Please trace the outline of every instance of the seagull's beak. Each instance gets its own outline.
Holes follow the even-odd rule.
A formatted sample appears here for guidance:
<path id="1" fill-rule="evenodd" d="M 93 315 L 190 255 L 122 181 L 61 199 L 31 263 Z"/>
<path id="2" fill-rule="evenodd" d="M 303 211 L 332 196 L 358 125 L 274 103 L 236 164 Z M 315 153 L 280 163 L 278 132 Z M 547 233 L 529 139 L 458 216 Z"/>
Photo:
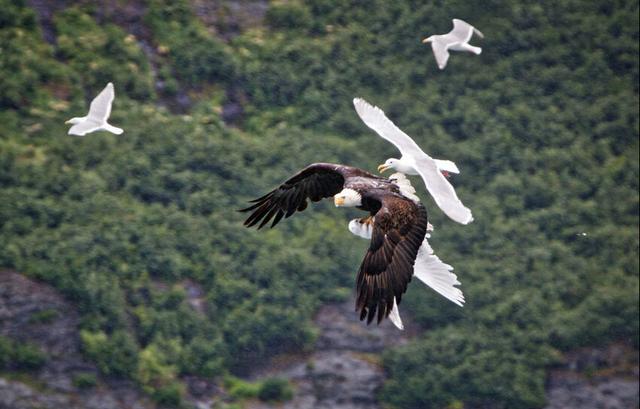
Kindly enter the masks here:
<path id="1" fill-rule="evenodd" d="M 336 207 L 339 207 L 344 205 L 345 199 L 346 198 L 342 197 L 334 196 L 334 203 Z"/>
<path id="2" fill-rule="evenodd" d="M 390 166 L 385 164 L 382 164 L 377 167 L 379 173 L 383 173 L 384 172 L 390 168 Z"/>
<path id="3" fill-rule="evenodd" d="M 65 120 L 65 124 L 71 124 L 71 120 L 67 120 L 66 122 Z"/>
<path id="4" fill-rule="evenodd" d="M 427 43 L 431 41 L 431 37 L 426 37 L 428 38 L 424 38 L 422 41 L 422 43 Z"/>

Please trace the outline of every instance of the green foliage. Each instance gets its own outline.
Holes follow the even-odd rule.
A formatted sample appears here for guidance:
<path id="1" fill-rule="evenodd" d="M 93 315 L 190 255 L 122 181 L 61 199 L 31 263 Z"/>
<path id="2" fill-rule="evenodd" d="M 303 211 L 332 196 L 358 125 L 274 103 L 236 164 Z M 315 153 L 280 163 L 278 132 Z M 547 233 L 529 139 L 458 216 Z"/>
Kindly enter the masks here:
<path id="1" fill-rule="evenodd" d="M 87 389 L 95 387 L 97 384 L 97 378 L 95 374 L 87 372 L 88 373 L 81 373 L 77 374 L 73 377 L 72 381 L 75 386 L 80 389 Z"/>
<path id="2" fill-rule="evenodd" d="M 265 19 L 267 23 L 271 28 L 276 30 L 279 29 L 284 30 L 302 28 L 309 28 L 312 23 L 311 15 L 307 7 L 300 4 L 290 3 L 279 3 L 271 4 L 266 12 Z"/>
<path id="3" fill-rule="evenodd" d="M 493 402 L 497 408 L 523 408 L 542 407 L 544 403 L 544 366 L 552 362 L 553 353 L 539 343 L 544 337 L 531 338 L 531 334 L 514 328 L 498 330 L 483 328 L 458 329 L 446 327 L 429 333 L 421 342 L 410 345 L 385 356 L 385 365 L 391 373 L 391 379 L 380 393 L 384 400 L 396 407 L 411 407 L 438 408 L 452 406 L 460 400 L 474 404 Z M 415 372 L 424 368 L 421 377 L 415 377 Z M 431 391 L 426 396 L 425 390 Z"/>
<path id="4" fill-rule="evenodd" d="M 293 389 L 287 380 L 278 378 L 268 378 L 259 382 L 247 382 L 232 376 L 226 376 L 224 379 L 224 387 L 233 399 L 241 400 L 257 398 L 263 401 L 271 402 L 278 401 L 283 401 L 291 399 L 293 395 Z"/>
<path id="5" fill-rule="evenodd" d="M 258 398 L 263 401 L 281 401 L 290 400 L 293 395 L 293 391 L 290 385 L 287 380 L 278 378 L 269 378 L 262 382 L 262 384 L 258 392 Z"/>
<path id="6" fill-rule="evenodd" d="M 255 398 L 257 397 L 260 390 L 261 384 L 259 383 L 253 383 L 247 382 L 235 377 L 227 376 L 224 380 L 224 385 L 228 393 L 235 399 L 239 399 L 239 400 Z"/>
<path id="7" fill-rule="evenodd" d="M 175 381 L 167 384 L 160 388 L 154 390 L 151 395 L 154 399 L 157 402 L 161 405 L 164 405 L 170 407 L 179 407 L 182 401 L 184 393 L 185 387 L 180 383 Z"/>
<path id="8" fill-rule="evenodd" d="M 86 330 L 82 330 L 80 334 L 83 348 L 88 357 L 94 361 L 102 373 L 106 375 L 121 376 L 130 376 L 136 368 L 138 363 L 137 347 L 129 334 L 121 330 L 116 331 L 112 334 L 108 335 L 102 331 L 94 332 Z"/>
<path id="9" fill-rule="evenodd" d="M 69 67 L 82 76 L 82 82 L 91 91 L 91 95 L 95 95 L 109 82 L 116 84 L 117 92 L 121 92 L 131 98 L 142 99 L 150 99 L 153 95 L 153 81 L 149 63 L 133 35 L 129 35 L 117 26 L 110 24 L 103 26 L 98 25 L 92 17 L 79 8 L 71 7 L 57 14 L 55 18 L 55 25 L 57 33 L 57 53 L 66 63 Z"/>
<path id="10" fill-rule="evenodd" d="M 54 309 L 45 309 L 32 313 L 29 319 L 29 323 L 40 324 L 46 324 L 51 322 L 58 317 L 58 312 Z"/>
<path id="11" fill-rule="evenodd" d="M 24 6 L 23 2 L 17 2 L 10 0 L 1 0 L 0 5 L 0 53 L 2 57 L 0 61 L 0 70 L 3 74 L 0 78 L 0 109 L 22 109 L 35 105 L 46 106 L 49 110 L 58 108 L 51 99 L 51 95 L 58 88 L 63 88 L 68 81 L 62 70 L 62 66 L 53 57 L 52 49 L 42 41 L 42 35 L 36 23 L 35 13 Z"/>
<path id="12" fill-rule="evenodd" d="M 474 212 L 475 222 L 461 227 L 443 217 L 416 177 L 413 181 L 436 228 L 430 242 L 441 259 L 455 267 L 468 303 L 459 309 L 419 283 L 411 285 L 400 309 L 428 331 L 407 346 L 385 352 L 383 364 L 391 377 L 379 400 L 395 408 L 480 406 L 543 407 L 545 370 L 561 351 L 623 339 L 638 344 L 638 130 L 638 2 L 573 1 L 522 5 L 508 1 L 482 3 L 447 1 L 436 4 L 376 0 L 366 4 L 329 0 L 275 2 L 269 6 L 264 27 L 254 27 L 225 43 L 206 28 L 188 1 L 149 0 L 140 31 L 146 38 L 135 38 L 121 20 L 86 6 L 67 7 L 54 15 L 56 41 L 51 46 L 44 41 L 34 12 L 22 1 L 0 1 L 0 265 L 51 283 L 80 308 L 83 350 L 106 376 L 133 378 L 162 404 L 177 405 L 184 393 L 179 376 L 240 374 L 277 353 L 311 348 L 316 335 L 310 319 L 321 303 L 348 298 L 366 242 L 348 235 L 345 222 L 361 213 L 340 211 L 325 202 L 280 223 L 276 229 L 257 232 L 244 229 L 238 209 L 310 162 L 341 162 L 369 169 L 398 152 L 363 125 L 353 110 L 351 99 L 359 95 L 379 106 L 433 156 L 455 160 L 463 173 L 451 178 L 459 196 Z M 463 18 L 485 31 L 482 56 L 453 54 L 445 71 L 437 69 L 430 49 L 419 42 L 424 35 L 448 31 L 452 15 Z M 117 88 L 112 122 L 126 130 L 120 137 L 102 132 L 79 138 L 68 137 L 63 121 L 86 111 L 86 101 L 111 80 Z M 188 94 L 195 104 L 182 116 L 153 104 L 155 80 L 163 84 L 162 94 Z M 245 112 L 239 128 L 228 127 L 220 120 L 220 97 L 233 88 Z M 229 387 L 237 397 L 257 397 L 265 385 L 236 383 Z M 14 366 L 7 358 L 16 345 L 0 338 L 0 364 Z M 33 351 L 20 353 L 23 364 L 38 361 Z M 287 396 L 285 385 L 274 383 L 272 394 Z"/>
<path id="13" fill-rule="evenodd" d="M 149 4 L 149 8 L 145 21 L 153 31 L 156 42 L 168 55 L 172 67 L 178 78 L 190 87 L 197 87 L 205 81 L 212 81 L 229 83 L 235 74 L 235 67 L 234 56 L 220 40 L 208 34 L 205 27 L 193 16 L 188 3 L 184 0 L 173 1 L 161 0 L 151 0 Z"/>
<path id="14" fill-rule="evenodd" d="M 27 342 L 13 340 L 4 336 L 0 336 L 0 369 L 23 370 L 36 370 L 43 366 L 46 361 L 46 356 L 37 346 Z"/>

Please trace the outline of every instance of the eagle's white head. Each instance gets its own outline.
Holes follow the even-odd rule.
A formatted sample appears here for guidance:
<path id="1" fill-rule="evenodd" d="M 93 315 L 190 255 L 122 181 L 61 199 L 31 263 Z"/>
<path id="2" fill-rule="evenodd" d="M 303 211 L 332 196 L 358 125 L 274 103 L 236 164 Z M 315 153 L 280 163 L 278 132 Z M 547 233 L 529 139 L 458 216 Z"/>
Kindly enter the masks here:
<path id="1" fill-rule="evenodd" d="M 362 205 L 362 198 L 360 194 L 356 191 L 350 188 L 346 188 L 334 196 L 334 203 L 336 207 L 354 207 Z"/>

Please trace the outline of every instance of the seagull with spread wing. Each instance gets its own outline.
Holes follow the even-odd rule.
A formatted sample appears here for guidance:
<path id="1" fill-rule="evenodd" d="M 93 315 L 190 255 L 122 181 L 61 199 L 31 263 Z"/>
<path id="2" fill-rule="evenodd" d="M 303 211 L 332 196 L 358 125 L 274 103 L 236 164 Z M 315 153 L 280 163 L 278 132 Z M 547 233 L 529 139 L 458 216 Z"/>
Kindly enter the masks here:
<path id="1" fill-rule="evenodd" d="M 82 136 L 95 131 L 104 130 L 118 135 L 123 133 L 123 129 L 110 125 L 107 121 L 110 115 L 113 101 L 115 96 L 113 83 L 109 82 L 106 86 L 92 101 L 87 116 L 81 117 L 74 117 L 64 123 L 74 125 L 69 129 L 68 134 Z"/>
<path id="2" fill-rule="evenodd" d="M 453 187 L 444 175 L 442 171 L 458 173 L 458 169 L 454 162 L 433 159 L 428 155 L 405 133 L 401 130 L 390 120 L 386 116 L 382 110 L 359 98 L 353 100 L 356 111 L 365 124 L 376 132 L 383 138 L 395 145 L 402 155 L 400 159 L 391 158 L 377 168 L 381 173 L 389 169 L 395 169 L 399 172 L 409 175 L 420 175 L 424 182 L 427 189 L 434 199 L 436 203 L 445 214 L 458 223 L 467 224 L 473 221 L 472 213 L 459 199 Z"/>
<path id="3" fill-rule="evenodd" d="M 479 47 L 472 46 L 468 43 L 475 32 L 481 39 L 485 36 L 476 28 L 462 20 L 458 19 L 453 19 L 453 30 L 446 34 L 442 35 L 433 35 L 424 39 L 422 43 L 431 43 L 432 49 L 438 65 L 441 70 L 446 67 L 449 56 L 449 50 L 470 52 L 479 55 L 483 50 Z"/>

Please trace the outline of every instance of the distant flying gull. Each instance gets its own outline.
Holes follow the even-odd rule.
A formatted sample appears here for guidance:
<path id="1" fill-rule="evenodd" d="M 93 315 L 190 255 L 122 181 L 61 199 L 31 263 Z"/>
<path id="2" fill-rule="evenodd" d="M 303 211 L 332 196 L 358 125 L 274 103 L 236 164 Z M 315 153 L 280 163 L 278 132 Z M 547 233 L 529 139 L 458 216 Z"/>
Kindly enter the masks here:
<path id="1" fill-rule="evenodd" d="M 107 119 L 109 118 L 114 97 L 114 89 L 113 85 L 110 81 L 107 85 L 91 102 L 88 115 L 84 117 L 74 117 L 64 123 L 74 125 L 69 129 L 68 134 L 83 136 L 89 133 L 96 131 L 104 130 L 118 135 L 123 133 L 123 129 L 111 125 L 107 123 Z"/>
<path id="2" fill-rule="evenodd" d="M 468 43 L 474 33 L 478 35 L 481 39 L 485 37 L 479 30 L 460 19 L 453 19 L 454 29 L 445 35 L 433 35 L 422 40 L 423 44 L 430 42 L 438 65 L 441 70 L 445 68 L 449 57 L 449 50 L 471 52 L 478 55 L 482 52 L 482 48 L 472 46 Z"/>
<path id="3" fill-rule="evenodd" d="M 442 173 L 442 171 L 458 173 L 458 169 L 454 162 L 436 160 L 427 155 L 410 137 L 396 126 L 392 121 L 387 118 L 382 110 L 371 105 L 362 99 L 356 97 L 353 101 L 357 113 L 366 125 L 375 131 L 383 138 L 395 145 L 402 155 L 400 159 L 391 158 L 377 168 L 381 173 L 389 169 L 395 169 L 399 172 L 410 175 L 421 175 L 427 189 L 434 199 L 436 203 L 445 214 L 458 223 L 467 224 L 473 221 L 471 211 L 463 205 L 457 196 L 453 187 Z"/>
<path id="4" fill-rule="evenodd" d="M 317 163 L 308 166 L 289 178 L 278 187 L 265 195 L 252 201 L 253 205 L 243 210 L 252 212 L 244 223 L 248 228 L 257 224 L 259 229 L 272 220 L 271 227 L 275 226 L 280 220 L 306 208 L 309 200 L 316 202 L 333 196 L 336 207 L 356 207 L 369 213 L 369 217 L 361 220 L 362 224 L 366 224 L 370 243 L 359 269 L 356 280 L 356 311 L 359 311 L 360 320 L 366 319 L 368 325 L 375 319 L 379 323 L 396 309 L 414 273 L 414 264 L 419 256 L 428 227 L 427 212 L 423 205 L 402 193 L 406 186 L 354 167 L 327 163 Z"/>

